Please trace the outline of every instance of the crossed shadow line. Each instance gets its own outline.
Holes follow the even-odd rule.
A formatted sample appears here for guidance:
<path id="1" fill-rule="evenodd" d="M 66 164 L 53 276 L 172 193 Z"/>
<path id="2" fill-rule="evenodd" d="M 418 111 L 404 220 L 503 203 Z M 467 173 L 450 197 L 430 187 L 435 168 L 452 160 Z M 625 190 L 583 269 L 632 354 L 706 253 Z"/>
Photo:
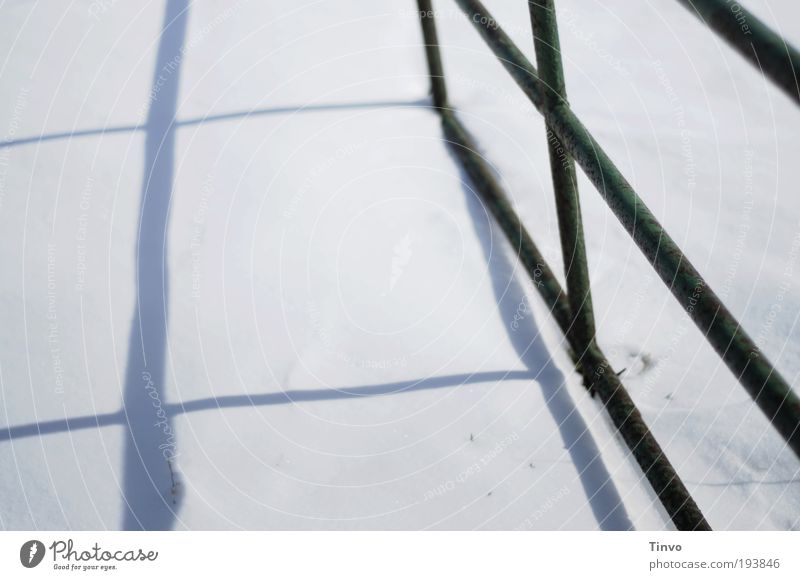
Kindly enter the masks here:
<path id="1" fill-rule="evenodd" d="M 267 406 L 305 402 L 387 396 L 448 387 L 459 387 L 467 384 L 493 382 L 508 380 L 529 380 L 534 378 L 534 373 L 526 370 L 518 371 L 491 371 L 478 373 L 456 374 L 430 378 L 338 389 L 292 390 L 278 392 L 249 395 L 233 395 L 203 398 L 180 403 L 164 404 L 163 408 L 169 416 L 173 416 L 208 410 L 219 410 L 230 408 Z M 87 415 L 0 428 L 0 442 L 23 438 L 48 435 L 71 431 L 118 425 L 126 427 L 127 421 L 123 408 L 116 412 L 93 415 Z"/>
<path id="2" fill-rule="evenodd" d="M 228 121 L 243 118 L 277 115 L 378 108 L 399 108 L 430 107 L 429 99 L 421 99 L 408 101 L 394 100 L 374 101 L 347 103 L 312 104 L 297 106 L 283 106 L 225 113 L 174 121 L 172 127 L 177 128 L 201 125 L 208 123 Z M 68 131 L 28 137 L 0 142 L 0 148 L 13 147 L 55 140 L 108 135 L 120 133 L 144 131 L 148 131 L 148 122 L 140 124 L 101 128 Z"/>

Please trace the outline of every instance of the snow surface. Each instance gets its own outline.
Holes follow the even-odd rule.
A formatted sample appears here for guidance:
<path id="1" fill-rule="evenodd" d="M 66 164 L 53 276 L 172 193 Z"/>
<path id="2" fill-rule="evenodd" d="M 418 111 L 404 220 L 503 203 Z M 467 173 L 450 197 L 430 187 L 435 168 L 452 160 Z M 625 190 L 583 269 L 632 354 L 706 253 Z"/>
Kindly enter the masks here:
<path id="1" fill-rule="evenodd" d="M 68 2 L 11 0 L 0 3 L 0 140 L 1 306 L 0 353 L 0 524 L 3 528 L 358 529 L 668 529 L 672 526 L 596 400 L 588 396 L 566 357 L 562 338 L 502 237 L 443 144 L 437 116 L 426 106 L 428 85 L 414 1 L 85 0 Z M 800 147 L 800 116 L 793 104 L 676 2 L 558 0 L 568 91 L 574 108 L 679 244 L 792 384 L 800 372 L 797 276 L 800 248 L 796 153 Z M 800 519 L 799 463 L 677 305 L 588 182 L 580 179 L 599 338 L 652 428 L 715 529 L 799 529 Z M 561 266 L 543 123 L 452 2 L 436 1 L 451 99 L 497 169 L 533 237 L 557 271 Z M 793 0 L 749 0 L 748 7 L 798 45 L 800 9 Z M 525 2 L 486 1 L 525 53 L 533 52 Z"/>

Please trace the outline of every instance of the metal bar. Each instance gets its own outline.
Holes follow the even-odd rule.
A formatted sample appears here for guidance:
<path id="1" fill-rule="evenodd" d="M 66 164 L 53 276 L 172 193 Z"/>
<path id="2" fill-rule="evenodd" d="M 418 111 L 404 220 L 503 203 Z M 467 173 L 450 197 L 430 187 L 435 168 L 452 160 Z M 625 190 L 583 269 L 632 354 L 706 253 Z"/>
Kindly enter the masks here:
<path id="1" fill-rule="evenodd" d="M 751 339 L 681 251 L 593 137 L 566 104 L 551 110 L 544 103 L 544 90 L 536 70 L 503 31 L 479 0 L 455 0 L 459 5 L 512 77 L 544 117 L 546 123 L 569 153 L 581 167 L 664 282 L 735 376 L 796 454 L 800 458 L 800 399 Z"/>
<path id="2" fill-rule="evenodd" d="M 740 3 L 729 0 L 677 0 L 769 78 L 797 103 L 800 104 L 800 87 L 797 82 L 800 71 L 800 53 L 783 38 L 744 8 Z"/>
<path id="3" fill-rule="evenodd" d="M 516 250 L 520 259 L 560 327 L 569 328 L 571 324 L 570 308 L 564 293 L 541 253 L 509 204 L 499 184 L 481 157 L 475 151 L 472 156 L 479 161 L 463 165 L 472 182 L 489 204 L 490 208 Z M 449 110 L 446 94 L 446 84 L 439 47 L 434 14 L 430 0 L 417 0 L 421 25 L 425 42 L 426 56 L 432 89 L 434 106 L 442 114 Z M 463 137 L 457 142 L 472 144 L 466 133 L 457 132 L 450 136 Z M 444 123 L 446 135 L 450 125 Z M 464 152 L 460 152 L 459 159 L 463 159 Z M 576 360 L 575 353 L 571 353 Z"/>
<path id="4" fill-rule="evenodd" d="M 426 58 L 428 65 L 434 106 L 439 109 L 448 107 L 446 87 L 437 34 L 431 0 L 417 0 L 418 8 L 418 15 L 420 19 L 425 45 Z"/>
<path id="5" fill-rule="evenodd" d="M 584 360 L 591 361 L 593 368 L 591 379 L 613 421 L 675 525 L 679 530 L 710 530 L 709 525 L 650 431 L 629 395 L 599 348 L 593 345 Z M 555 276 L 511 206 L 505 193 L 485 160 L 478 152 L 477 146 L 451 108 L 438 107 L 445 136 L 464 170 L 501 227 L 512 246 L 516 248 L 520 259 L 534 284 L 569 341 L 567 332 L 572 322 L 569 305 Z M 444 80 L 438 44 L 428 44 L 434 54 L 428 60 L 430 76 Z M 435 25 L 431 11 L 429 23 L 422 18 L 422 25 L 431 28 L 435 40 Z M 583 365 L 588 372 L 589 365 Z"/>
<path id="6" fill-rule="evenodd" d="M 582 359 L 586 369 L 591 369 L 592 390 L 598 393 L 613 422 L 678 530 L 711 530 L 710 526 L 648 427 L 624 386 L 599 348 L 595 346 L 585 351 Z M 551 309 L 557 322 L 575 351 L 584 346 L 572 335 L 568 334 L 572 319 L 560 285 L 509 203 L 504 192 L 487 163 L 479 153 L 474 141 L 451 109 L 439 109 L 445 136 L 474 186 L 496 219 L 511 244 L 518 252 L 522 262 L 545 302 Z"/>
<path id="7" fill-rule="evenodd" d="M 568 298 L 574 322 L 567 333 L 574 333 L 575 342 L 579 347 L 579 356 L 591 348 L 595 340 L 595 326 L 576 173 L 573 160 L 564 150 L 557 136 L 547 129 L 546 135 L 548 144 L 550 166 L 555 196 Z M 559 37 L 553 0 L 528 1 L 532 28 L 535 52 L 541 80 L 546 87 L 543 97 L 546 107 L 555 108 L 567 103 L 566 89 L 561 58 Z"/>

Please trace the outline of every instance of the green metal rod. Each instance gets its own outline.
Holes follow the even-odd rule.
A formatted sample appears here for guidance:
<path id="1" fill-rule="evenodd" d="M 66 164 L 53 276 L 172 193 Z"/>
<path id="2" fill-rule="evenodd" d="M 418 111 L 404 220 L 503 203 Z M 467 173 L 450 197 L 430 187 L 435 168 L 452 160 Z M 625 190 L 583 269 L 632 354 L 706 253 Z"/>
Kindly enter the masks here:
<path id="1" fill-rule="evenodd" d="M 649 429 L 626 389 L 599 348 L 594 346 L 583 353 L 582 359 L 594 392 L 598 393 L 612 421 L 630 450 L 677 529 L 695 531 L 712 530 L 699 508 Z M 575 351 L 584 346 L 568 333 L 572 319 L 562 290 L 555 276 L 538 250 L 508 201 L 506 195 L 487 163 L 477 151 L 477 145 L 451 109 L 439 109 L 445 137 L 469 177 L 472 184 L 492 213 L 511 244 L 519 253 L 520 259 L 545 302 L 551 309 L 557 322 Z"/>
<path id="2" fill-rule="evenodd" d="M 489 206 L 508 238 L 558 324 L 563 328 L 569 328 L 571 323 L 570 309 L 566 296 L 546 262 L 543 256 L 511 207 L 503 191 L 485 162 L 472 150 L 470 157 L 479 160 L 464 167 L 466 172 Z M 435 15 L 430 0 L 418 0 L 419 16 L 425 42 L 425 46 L 434 106 L 442 115 L 451 113 L 447 100 L 446 83 L 441 59 L 435 22 Z M 465 138 L 456 141 L 462 144 L 471 144 L 465 131 Z M 466 153 L 462 151 L 458 153 L 461 160 Z M 462 133 L 455 133 L 450 136 L 456 138 Z M 446 132 L 451 125 L 444 123 Z"/>
<path id="3" fill-rule="evenodd" d="M 506 69 L 544 117 L 546 123 L 569 153 L 581 167 L 667 286 L 732 372 L 796 454 L 800 458 L 800 399 L 751 339 L 667 233 L 611 160 L 567 105 L 547 108 L 543 97 L 545 90 L 536 70 L 502 30 L 479 0 L 455 0 L 465 13 Z"/>
<path id="4" fill-rule="evenodd" d="M 797 82 L 800 73 L 800 52 L 788 43 L 765 24 L 745 9 L 740 3 L 729 0 L 677 0 L 682 4 L 768 77 L 799 105 L 800 103 L 800 87 Z"/>
<path id="5" fill-rule="evenodd" d="M 418 12 L 423 32 L 427 62 L 430 74 L 433 101 L 435 108 L 444 108 L 448 106 L 447 101 L 447 94 L 441 57 L 438 47 L 439 46 L 431 0 L 417 0 Z"/>
<path id="6" fill-rule="evenodd" d="M 568 299 L 573 317 L 573 324 L 567 333 L 574 333 L 575 342 L 579 347 L 579 356 L 593 347 L 596 334 L 584 237 L 576 173 L 574 163 L 552 131 L 546 130 L 550 164 L 554 190 Z M 551 109 L 567 103 L 566 91 L 555 11 L 553 0 L 537 0 L 528 2 L 532 27 L 535 52 L 541 80 L 547 88 L 543 96 L 545 104 Z"/>
<path id="7" fill-rule="evenodd" d="M 593 343 L 581 358 L 585 380 L 592 385 L 592 390 L 598 392 L 612 421 L 622 436 L 676 527 L 681 530 L 711 530 L 709 525 L 650 431 L 629 395 L 599 348 Z M 446 138 L 472 184 L 490 210 L 519 257 L 528 274 L 570 343 L 573 357 L 580 346 L 574 335 L 567 335 L 572 323 L 569 304 L 555 276 L 521 222 L 488 164 L 478 152 L 477 145 L 451 109 L 437 106 Z M 445 84 L 438 44 L 428 44 L 433 53 L 428 61 L 432 85 Z M 432 11 L 427 22 L 421 12 L 421 25 L 430 29 L 426 36 L 436 39 L 435 24 Z"/>

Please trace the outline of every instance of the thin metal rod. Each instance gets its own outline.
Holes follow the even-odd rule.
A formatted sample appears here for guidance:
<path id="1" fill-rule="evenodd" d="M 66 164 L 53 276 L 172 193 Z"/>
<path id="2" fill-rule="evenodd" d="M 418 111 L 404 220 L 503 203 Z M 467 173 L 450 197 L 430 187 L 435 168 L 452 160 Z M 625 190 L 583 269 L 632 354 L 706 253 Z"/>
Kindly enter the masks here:
<path id="1" fill-rule="evenodd" d="M 591 374 L 592 390 L 598 393 L 613 423 L 621 435 L 677 529 L 704 531 L 712 529 L 648 427 L 624 386 L 599 348 L 593 347 L 581 358 L 594 370 Z M 506 195 L 487 163 L 477 151 L 477 145 L 451 109 L 439 109 L 445 137 L 475 188 L 496 219 L 511 244 L 516 249 L 525 268 L 574 350 L 583 346 L 567 333 L 572 320 L 560 285 L 509 203 Z"/>
<path id="2" fill-rule="evenodd" d="M 683 5 L 768 77 L 799 105 L 800 103 L 800 86 L 797 81 L 800 70 L 800 52 L 747 10 L 738 2 L 727 0 L 677 0 Z"/>
<path id="3" fill-rule="evenodd" d="M 546 133 L 555 198 L 568 298 L 574 322 L 568 332 L 574 334 L 575 342 L 579 347 L 579 356 L 591 348 L 595 340 L 595 326 L 576 173 L 573 160 L 566 152 L 557 137 L 548 129 Z M 561 58 L 559 38 L 553 0 L 528 0 L 535 51 L 541 80 L 547 88 L 543 96 L 546 105 L 552 109 L 567 103 L 566 89 Z"/>
<path id="4" fill-rule="evenodd" d="M 551 109 L 545 105 L 543 96 L 545 91 L 536 70 L 503 31 L 479 0 L 455 0 L 459 5 L 512 77 L 544 117 L 546 123 L 569 153 L 581 167 L 664 282 L 738 380 L 793 450 L 800 458 L 800 399 L 760 350 L 674 242 L 604 151 L 567 105 Z"/>
<path id="5" fill-rule="evenodd" d="M 640 413 L 600 349 L 594 345 L 580 358 L 591 362 L 592 372 L 588 373 L 589 365 L 584 365 L 584 377 L 590 377 L 593 391 L 598 392 L 610 416 L 676 527 L 681 530 L 710 530 L 709 526 L 699 509 L 645 423 Z M 519 257 L 531 279 L 569 342 L 571 338 L 567 333 L 572 324 L 569 304 L 555 276 L 511 206 L 505 193 L 487 163 L 478 152 L 475 142 L 450 108 L 438 107 L 445 136 L 473 185 L 487 205 Z M 442 69 L 430 63 L 440 63 L 438 44 L 429 44 L 434 54 L 428 60 L 431 77 L 443 78 Z M 573 333 L 571 355 L 575 356 L 577 342 Z M 435 31 L 432 11 L 431 20 L 427 25 Z"/>
<path id="6" fill-rule="evenodd" d="M 448 104 L 444 74 L 434 16 L 434 11 L 431 4 L 431 0 L 417 0 L 418 8 L 418 15 L 420 19 L 423 35 L 431 85 L 433 103 L 436 108 L 446 108 Z"/>

